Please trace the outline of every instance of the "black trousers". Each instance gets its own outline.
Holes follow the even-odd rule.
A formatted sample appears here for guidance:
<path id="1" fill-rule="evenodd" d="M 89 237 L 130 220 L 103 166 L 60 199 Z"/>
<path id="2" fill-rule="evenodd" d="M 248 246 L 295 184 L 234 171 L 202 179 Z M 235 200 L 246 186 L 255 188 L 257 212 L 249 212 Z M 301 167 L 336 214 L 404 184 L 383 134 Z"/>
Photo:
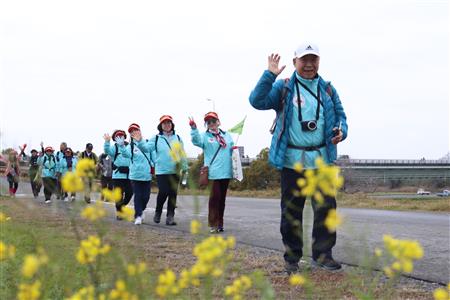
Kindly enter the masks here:
<path id="1" fill-rule="evenodd" d="M 291 169 L 283 168 L 281 172 L 281 216 L 280 231 L 282 236 L 282 240 L 285 247 L 284 259 L 288 262 L 298 263 L 303 254 L 303 229 L 302 225 L 303 217 L 303 210 L 306 198 L 294 195 L 294 190 L 298 193 L 300 189 L 297 184 L 297 180 L 304 177 L 303 173 L 298 173 Z M 314 219 L 312 235 L 312 254 L 314 260 L 321 256 L 332 257 L 332 249 L 336 243 L 336 232 L 330 233 L 324 223 L 329 210 L 336 208 L 336 201 L 335 197 L 324 196 L 324 203 L 319 205 L 315 199 L 312 199 L 312 206 L 314 213 Z"/>
<path id="2" fill-rule="evenodd" d="M 48 177 L 43 177 L 42 180 L 43 180 L 44 190 L 45 200 L 50 200 L 52 194 L 56 192 L 57 182 L 58 181 L 54 178 Z"/>
<path id="3" fill-rule="evenodd" d="M 178 186 L 179 180 L 179 176 L 175 174 L 168 174 L 166 175 L 157 175 L 157 182 L 159 191 L 157 197 L 157 202 L 155 211 L 160 214 L 162 213 L 163 207 L 168 198 L 167 211 L 167 216 L 174 216 L 175 214 L 176 202 Z"/>
<path id="4" fill-rule="evenodd" d="M 133 195 L 133 191 L 130 180 L 128 179 L 113 179 L 113 187 L 116 188 L 121 188 L 122 194 L 122 198 L 120 201 L 116 202 L 116 209 L 117 211 L 121 211 L 122 207 L 127 205 L 130 201 Z"/>

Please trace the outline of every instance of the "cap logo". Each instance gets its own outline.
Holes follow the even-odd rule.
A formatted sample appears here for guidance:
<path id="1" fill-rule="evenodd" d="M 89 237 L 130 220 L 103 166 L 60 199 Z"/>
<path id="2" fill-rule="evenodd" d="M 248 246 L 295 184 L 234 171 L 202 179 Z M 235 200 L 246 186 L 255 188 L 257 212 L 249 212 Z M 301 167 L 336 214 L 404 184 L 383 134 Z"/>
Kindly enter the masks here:
<path id="1" fill-rule="evenodd" d="M 305 49 L 308 50 L 312 50 L 314 49 L 310 46 L 312 45 L 307 45 L 309 46 Z"/>

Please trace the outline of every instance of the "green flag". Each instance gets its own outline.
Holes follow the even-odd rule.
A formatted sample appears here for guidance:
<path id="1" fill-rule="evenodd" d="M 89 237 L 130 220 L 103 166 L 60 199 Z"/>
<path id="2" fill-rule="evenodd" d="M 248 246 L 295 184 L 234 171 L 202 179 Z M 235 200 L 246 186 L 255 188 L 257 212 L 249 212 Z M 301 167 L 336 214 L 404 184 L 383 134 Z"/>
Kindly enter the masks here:
<path id="1" fill-rule="evenodd" d="M 236 125 L 230 129 L 229 128 L 228 132 L 233 133 L 242 134 L 243 129 L 245 120 L 246 120 L 246 115 L 243 120 Z"/>

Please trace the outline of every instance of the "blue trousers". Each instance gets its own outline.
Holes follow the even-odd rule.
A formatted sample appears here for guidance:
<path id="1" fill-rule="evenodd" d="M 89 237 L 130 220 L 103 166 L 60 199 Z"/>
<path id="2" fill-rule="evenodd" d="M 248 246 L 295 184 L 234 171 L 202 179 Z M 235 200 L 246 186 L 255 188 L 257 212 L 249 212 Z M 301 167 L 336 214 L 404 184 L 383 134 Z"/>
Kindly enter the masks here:
<path id="1" fill-rule="evenodd" d="M 138 217 L 142 216 L 143 211 L 145 210 L 150 198 L 151 181 L 143 181 L 131 180 L 132 188 L 133 186 L 134 196 L 134 197 L 135 218 Z"/>

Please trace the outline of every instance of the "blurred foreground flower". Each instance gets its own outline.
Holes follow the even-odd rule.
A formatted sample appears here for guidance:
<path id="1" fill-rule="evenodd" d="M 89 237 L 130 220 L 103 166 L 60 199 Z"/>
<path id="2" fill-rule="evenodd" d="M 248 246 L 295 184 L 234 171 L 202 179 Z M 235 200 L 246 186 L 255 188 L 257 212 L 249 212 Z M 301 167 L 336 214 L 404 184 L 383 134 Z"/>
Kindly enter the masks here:
<path id="1" fill-rule="evenodd" d="M 186 154 L 181 143 L 179 142 L 173 142 L 172 145 L 170 152 L 170 155 L 172 159 L 175 163 L 179 163 L 186 158 Z"/>
<path id="2" fill-rule="evenodd" d="M 2 223 L 10 220 L 11 218 L 7 216 L 7 215 L 2 212 L 0 212 L 0 223 Z"/>
<path id="3" fill-rule="evenodd" d="M 399 240 L 394 238 L 390 235 L 384 235 L 383 237 L 385 248 L 388 254 L 393 258 L 393 262 L 390 266 L 386 266 L 383 270 L 388 277 L 392 277 L 399 273 L 399 272 L 410 273 L 413 271 L 413 261 L 423 258 L 423 249 L 418 241 L 408 240 Z"/>
<path id="4" fill-rule="evenodd" d="M 121 200 L 122 198 L 122 190 L 119 188 L 117 187 L 112 190 L 110 190 L 106 188 L 102 190 L 102 194 L 106 200 L 107 201 L 115 203 Z"/>
<path id="5" fill-rule="evenodd" d="M 96 169 L 94 160 L 86 158 L 79 160 L 76 166 L 76 175 L 80 177 L 91 177 L 91 178 L 95 177 Z"/>
<path id="6" fill-rule="evenodd" d="M 191 234 L 195 234 L 194 235 L 199 233 L 201 228 L 201 223 L 197 220 L 192 220 L 190 226 L 190 230 Z"/>
<path id="7" fill-rule="evenodd" d="M 74 173 L 72 172 L 67 172 L 63 177 L 61 181 L 61 184 L 64 191 L 72 193 L 79 192 L 84 190 L 84 185 L 82 179 Z"/>
<path id="8" fill-rule="evenodd" d="M 97 256 L 107 254 L 110 250 L 110 246 L 107 244 L 102 246 L 101 240 L 96 236 L 90 235 L 88 239 L 80 241 L 80 247 L 77 253 L 76 258 L 80 264 L 84 264 L 95 263 Z"/>
<path id="9" fill-rule="evenodd" d="M 103 203 L 100 201 L 96 201 L 95 205 L 85 207 L 81 213 L 82 218 L 87 219 L 91 221 L 95 221 L 102 218 L 106 215 L 106 211 L 103 206 Z"/>
<path id="10" fill-rule="evenodd" d="M 252 286 L 252 282 L 251 280 L 248 276 L 244 275 L 234 280 L 232 284 L 225 287 L 225 295 L 229 297 L 233 297 L 233 299 L 242 299 L 244 296 L 246 291 L 248 291 Z"/>
<path id="11" fill-rule="evenodd" d="M 138 296 L 131 293 L 127 290 L 126 283 L 122 280 L 117 280 L 116 283 L 115 288 L 110 292 L 110 296 L 109 299 L 119 299 L 134 300 L 138 300 Z"/>
<path id="12" fill-rule="evenodd" d="M 10 258 L 13 258 L 15 255 L 16 250 L 14 246 L 12 245 L 8 245 L 4 243 L 2 242 L 4 241 L 0 241 L 0 261 L 3 261 Z"/>
<path id="13" fill-rule="evenodd" d="M 140 263 L 135 265 L 133 264 L 128 264 L 127 268 L 127 272 L 129 276 L 133 276 L 141 274 L 145 272 L 147 268 L 145 263 Z"/>
<path id="14" fill-rule="evenodd" d="M 306 282 L 306 278 L 299 274 L 294 274 L 289 277 L 289 284 L 293 286 L 303 286 Z"/>
<path id="15" fill-rule="evenodd" d="M 40 281 L 35 281 L 35 282 L 31 284 L 27 284 L 21 283 L 19 286 L 19 290 L 17 296 L 18 300 L 36 300 L 40 298 L 41 294 L 40 290 L 41 286 L 41 285 Z"/>
<path id="16" fill-rule="evenodd" d="M 123 219 L 128 221 L 132 221 L 134 218 L 134 209 L 133 209 L 129 207 L 125 206 L 121 208 L 121 211 L 117 211 L 117 216 Z"/>
<path id="17" fill-rule="evenodd" d="M 342 223 L 342 217 L 337 213 L 336 209 L 330 209 L 328 212 L 325 222 L 325 225 L 330 233 L 335 232 L 336 232 L 336 230 Z"/>

